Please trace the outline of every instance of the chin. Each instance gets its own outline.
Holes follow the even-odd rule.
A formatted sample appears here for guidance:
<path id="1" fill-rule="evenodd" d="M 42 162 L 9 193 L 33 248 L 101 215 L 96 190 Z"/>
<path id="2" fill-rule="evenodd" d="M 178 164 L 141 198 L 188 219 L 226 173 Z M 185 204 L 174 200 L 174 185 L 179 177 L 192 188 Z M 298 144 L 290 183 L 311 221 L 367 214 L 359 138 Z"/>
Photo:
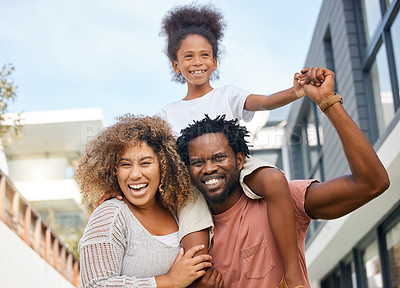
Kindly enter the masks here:
<path id="1" fill-rule="evenodd" d="M 215 195 L 215 193 L 211 194 L 213 195 L 208 194 L 207 193 L 205 197 L 207 201 L 213 204 L 221 204 L 225 202 L 226 202 L 227 199 L 229 195 L 228 195 L 225 193 L 221 192 L 220 194 Z"/>

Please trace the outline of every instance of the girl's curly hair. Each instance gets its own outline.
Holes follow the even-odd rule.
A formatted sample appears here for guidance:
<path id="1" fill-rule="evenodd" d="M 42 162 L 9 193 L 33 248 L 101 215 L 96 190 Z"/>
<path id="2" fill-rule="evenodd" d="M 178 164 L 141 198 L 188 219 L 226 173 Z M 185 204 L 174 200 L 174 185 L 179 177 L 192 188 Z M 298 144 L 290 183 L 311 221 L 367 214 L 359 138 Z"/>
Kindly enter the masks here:
<path id="1" fill-rule="evenodd" d="M 176 142 L 174 138 L 170 127 L 167 122 L 158 117 L 140 116 L 136 116 L 129 114 L 117 118 L 118 122 L 102 131 L 96 138 L 89 142 L 81 156 L 75 173 L 74 178 L 80 189 L 82 194 L 89 203 L 94 204 L 107 193 L 114 191 L 121 191 L 117 178 L 117 169 L 120 158 L 124 148 L 137 142 L 142 141 L 148 144 L 153 150 L 157 156 L 160 164 L 160 182 L 157 194 L 163 206 L 167 208 L 178 209 L 192 195 L 192 186 L 189 174 L 186 166 L 181 160 L 176 149 Z"/>
<path id="2" fill-rule="evenodd" d="M 177 6 L 167 12 L 162 21 L 162 28 L 160 34 L 161 35 L 166 37 L 166 53 L 170 61 L 177 60 L 177 52 L 179 49 L 182 41 L 189 35 L 201 35 L 209 42 L 212 47 L 213 55 L 218 61 L 220 54 L 219 45 L 223 37 L 226 24 L 225 24 L 222 13 L 215 7 L 211 4 L 205 5 L 188 4 L 190 5 Z M 181 74 L 177 74 L 173 72 L 175 76 L 174 80 L 181 83 L 185 83 L 185 80 Z M 212 74 L 214 79 L 218 79 L 218 74 Z"/>

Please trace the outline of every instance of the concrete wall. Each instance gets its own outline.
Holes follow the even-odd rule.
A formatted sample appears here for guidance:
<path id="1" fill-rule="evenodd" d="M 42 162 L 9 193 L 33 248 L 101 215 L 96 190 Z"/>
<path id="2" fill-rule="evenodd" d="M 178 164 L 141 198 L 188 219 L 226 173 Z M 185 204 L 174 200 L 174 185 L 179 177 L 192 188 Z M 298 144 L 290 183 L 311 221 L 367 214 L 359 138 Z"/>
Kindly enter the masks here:
<path id="1" fill-rule="evenodd" d="M 74 286 L 60 274 L 24 242 L 2 222 L 0 222 L 0 287 L 5 288 L 39 288 L 73 288 Z"/>
<path id="2" fill-rule="evenodd" d="M 67 168 L 69 168 L 68 159 L 59 157 L 57 158 L 45 158 L 27 159 L 9 160 L 8 163 L 10 178 L 12 178 L 14 182 L 23 182 L 46 181 L 64 179 L 66 179 Z"/>
<path id="3" fill-rule="evenodd" d="M 1 144 L 2 144 L 0 139 L 0 170 L 4 173 L 4 174 L 8 176 L 9 174 L 9 170 L 6 158 L 5 151 L 4 153 L 4 148 Z"/>

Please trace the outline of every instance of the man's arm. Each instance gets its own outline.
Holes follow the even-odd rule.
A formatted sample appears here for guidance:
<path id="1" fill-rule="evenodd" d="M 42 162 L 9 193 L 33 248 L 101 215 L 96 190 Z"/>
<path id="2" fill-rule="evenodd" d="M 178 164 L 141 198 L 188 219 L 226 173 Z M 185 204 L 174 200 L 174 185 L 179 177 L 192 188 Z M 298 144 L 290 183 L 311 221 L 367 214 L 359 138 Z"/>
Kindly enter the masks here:
<path id="1" fill-rule="evenodd" d="M 314 183 L 308 188 L 305 201 L 305 209 L 309 216 L 319 219 L 332 219 L 340 217 L 351 212 L 365 204 L 381 194 L 389 187 L 389 179 L 386 170 L 369 142 L 365 136 L 347 113 L 341 104 L 338 102 L 329 107 L 324 112 L 336 130 L 341 141 L 345 155 L 351 171 L 350 175 L 343 176 L 321 183 Z M 328 69 L 322 68 L 311 68 L 308 73 L 309 77 L 308 81 L 319 82 L 320 86 L 304 84 L 304 90 L 317 105 L 323 101 L 329 99 L 335 95 L 334 90 L 334 73 Z"/>

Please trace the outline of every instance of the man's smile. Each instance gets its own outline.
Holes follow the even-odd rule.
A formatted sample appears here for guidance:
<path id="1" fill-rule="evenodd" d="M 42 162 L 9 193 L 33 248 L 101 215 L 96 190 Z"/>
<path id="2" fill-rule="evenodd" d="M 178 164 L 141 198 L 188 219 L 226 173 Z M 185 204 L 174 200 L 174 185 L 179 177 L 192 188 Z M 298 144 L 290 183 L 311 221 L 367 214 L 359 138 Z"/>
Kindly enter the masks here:
<path id="1" fill-rule="evenodd" d="M 214 190 L 219 188 L 223 185 L 225 177 L 222 175 L 218 175 L 215 174 L 211 175 L 203 176 L 201 182 L 204 183 L 205 186 L 207 190 Z"/>

